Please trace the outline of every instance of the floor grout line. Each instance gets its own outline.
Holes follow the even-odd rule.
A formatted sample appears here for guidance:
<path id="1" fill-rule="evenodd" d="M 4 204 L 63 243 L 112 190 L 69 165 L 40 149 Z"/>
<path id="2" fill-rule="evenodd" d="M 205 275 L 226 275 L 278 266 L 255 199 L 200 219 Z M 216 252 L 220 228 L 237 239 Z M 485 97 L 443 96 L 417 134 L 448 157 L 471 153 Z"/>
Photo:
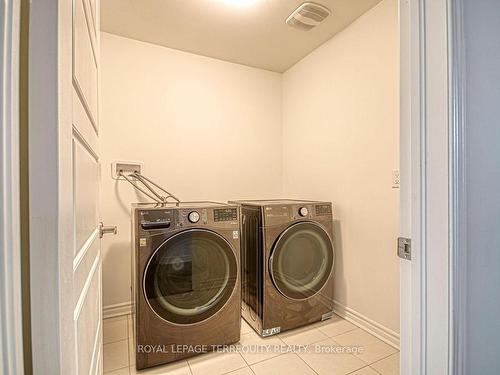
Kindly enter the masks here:
<path id="1" fill-rule="evenodd" d="M 376 363 L 388 358 L 389 357 L 394 355 L 400 353 L 400 351 L 397 351 L 382 358 L 370 363 L 369 365 Z"/>
<path id="2" fill-rule="evenodd" d="M 361 361 L 363 364 L 363 366 L 352 371 L 346 374 L 343 375 L 346 375 L 351 374 L 364 368 L 369 367 L 370 366 L 363 361 Z M 301 360 L 303 360 L 317 375 L 318 373 L 314 370 L 315 369 L 310 366 L 309 365 L 300 355 L 298 355 Z M 350 353 L 346 353 L 345 355 L 347 355 L 351 356 L 355 358 L 357 358 L 354 354 Z M 339 343 L 335 342 L 337 345 L 341 345 Z M 330 337 L 329 339 L 331 339 Z M 324 341 L 326 341 L 325 339 Z"/>
<path id="3" fill-rule="evenodd" d="M 193 370 L 192 372 L 191 366 L 188 360 L 186 358 L 185 362 L 187 363 L 188 367 L 189 370 L 191 375 L 194 375 Z"/>
<path id="4" fill-rule="evenodd" d="M 328 337 L 332 338 L 338 336 L 351 332 L 357 329 L 358 329 L 360 328 L 356 326 L 353 328 L 348 330 L 341 333 L 335 334 L 337 335 L 329 336 Z"/>
<path id="5" fill-rule="evenodd" d="M 250 368 L 249 366 L 242 366 L 244 367 L 240 367 L 232 370 L 231 371 L 222 373 L 221 375 L 227 375 L 232 373 L 233 372 L 241 370 L 241 369 Z"/>
<path id="6" fill-rule="evenodd" d="M 367 365 L 369 366 L 369 367 L 379 374 L 384 375 L 375 368 L 371 366 L 376 363 L 377 363 L 386 359 L 394 355 L 399 353 L 399 351 L 394 353 L 393 353 L 385 357 L 375 361 Z"/>
<path id="7" fill-rule="evenodd" d="M 372 367 L 369 365 L 368 366 L 368 367 L 378 374 L 383 375 L 383 374 L 376 369 Z"/>
<path id="8" fill-rule="evenodd" d="M 108 342 L 105 343 L 103 338 L 103 346 L 123 341 L 128 339 L 129 335 L 128 334 L 128 315 L 121 315 L 123 316 L 114 317 L 103 319 L 102 318 L 103 336 L 104 338 L 104 324 L 105 326 L 107 320 L 120 321 L 125 320 L 125 321 L 127 325 L 126 329 L 127 331 L 127 336 L 128 337 L 115 340 Z"/>
<path id="9" fill-rule="evenodd" d="M 250 365 L 245 358 L 240 352 L 238 352 L 244 361 L 247 365 L 249 368 L 250 366 Z"/>
<path id="10" fill-rule="evenodd" d="M 361 360 L 363 362 L 368 365 L 370 365 L 374 363 L 378 362 L 387 358 L 399 352 L 400 351 L 396 351 L 396 352 L 391 353 L 387 355 L 374 361 L 368 362 L 366 360 L 362 358 L 362 354 L 351 354 L 353 355 L 357 358 Z"/>
<path id="11" fill-rule="evenodd" d="M 298 358 L 299 356 L 299 359 L 309 367 L 315 374 L 319 375 L 314 368 L 307 363 L 301 356 L 296 353 L 294 353 Z"/>
<path id="12" fill-rule="evenodd" d="M 248 365 L 248 367 L 250 367 L 259 363 L 264 362 L 268 360 L 276 358 L 287 353 L 280 353 L 270 358 L 267 358 Z M 254 331 L 253 333 L 255 333 L 257 337 L 263 340 L 264 340 L 269 337 L 269 338 L 272 337 L 277 339 L 282 342 L 282 343 L 287 345 L 281 338 L 276 335 L 267 336 L 266 338 L 262 338 L 258 333 Z M 242 354 L 240 352 L 240 354 L 245 362 L 247 362 L 246 361 Z M 254 371 L 251 368 L 252 372 Z"/>
<path id="13" fill-rule="evenodd" d="M 284 342 L 285 344 L 290 346 L 295 345 L 303 345 L 307 346 L 320 343 L 321 342 L 331 339 L 331 337 L 327 337 L 319 339 L 307 344 L 288 344 L 285 342 Z"/>
<path id="14" fill-rule="evenodd" d="M 277 354 L 277 355 L 270 358 L 265 358 L 267 359 L 260 360 L 254 363 L 248 366 L 250 367 L 261 363 L 264 362 L 274 359 L 283 355 L 287 353 L 279 353 L 281 354 Z"/>
<path id="15" fill-rule="evenodd" d="M 370 366 L 368 365 L 364 365 L 366 366 L 363 366 L 357 369 L 345 374 L 346 375 L 352 374 L 356 372 L 366 368 Z"/>
<path id="16" fill-rule="evenodd" d="M 115 368 L 111 370 L 104 372 L 102 373 L 104 374 L 108 374 L 115 371 L 121 370 L 125 368 L 129 368 L 129 366 L 122 366 L 124 367 Z"/>
<path id="17" fill-rule="evenodd" d="M 104 343 L 103 341 L 103 346 L 113 344 L 127 340 L 128 340 L 128 336 L 127 338 L 125 338 L 109 342 Z"/>

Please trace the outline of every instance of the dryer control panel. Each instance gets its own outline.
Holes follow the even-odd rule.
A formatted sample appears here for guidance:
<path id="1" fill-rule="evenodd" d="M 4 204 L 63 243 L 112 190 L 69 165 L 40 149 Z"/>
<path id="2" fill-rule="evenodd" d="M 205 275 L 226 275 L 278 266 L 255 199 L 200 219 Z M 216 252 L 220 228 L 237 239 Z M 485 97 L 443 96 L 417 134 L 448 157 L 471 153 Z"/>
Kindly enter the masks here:
<path id="1" fill-rule="evenodd" d="M 278 225 L 292 221 L 299 220 L 331 220 L 332 216 L 332 204 L 324 202 L 326 203 L 321 203 L 313 204 L 309 203 L 289 204 L 277 204 L 265 206 L 263 208 L 264 221 L 266 226 Z"/>

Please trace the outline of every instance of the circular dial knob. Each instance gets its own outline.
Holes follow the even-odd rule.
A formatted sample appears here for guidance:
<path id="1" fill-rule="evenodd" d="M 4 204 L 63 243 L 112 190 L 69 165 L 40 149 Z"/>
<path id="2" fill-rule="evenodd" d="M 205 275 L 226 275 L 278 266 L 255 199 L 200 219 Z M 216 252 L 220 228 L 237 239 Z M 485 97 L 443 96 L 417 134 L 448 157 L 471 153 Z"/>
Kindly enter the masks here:
<path id="1" fill-rule="evenodd" d="M 193 223 L 197 223 L 200 219 L 200 216 L 198 212 L 194 211 L 193 211 L 188 214 L 188 218 L 189 222 Z"/>
<path id="2" fill-rule="evenodd" d="M 305 207 L 301 207 L 299 210 L 299 212 L 300 216 L 304 217 L 308 215 L 308 209 Z"/>

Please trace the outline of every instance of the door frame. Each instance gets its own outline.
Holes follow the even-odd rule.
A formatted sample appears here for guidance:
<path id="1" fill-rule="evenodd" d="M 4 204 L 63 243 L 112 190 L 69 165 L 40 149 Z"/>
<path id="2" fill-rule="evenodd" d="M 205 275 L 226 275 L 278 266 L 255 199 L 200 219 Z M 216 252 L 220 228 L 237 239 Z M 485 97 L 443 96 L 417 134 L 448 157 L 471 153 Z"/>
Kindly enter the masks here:
<path id="1" fill-rule="evenodd" d="M 0 110 L 1 116 L 0 147 L 0 188 L 0 341 L 0 374 L 24 374 L 23 351 L 21 264 L 20 223 L 21 219 L 20 196 L 20 154 L 19 87 L 20 35 L 20 0 L 6 0 L 0 4 L 1 11 L 0 28 L 0 44 L 1 68 L 0 72 L 1 92 Z"/>
<path id="2" fill-rule="evenodd" d="M 29 204 L 30 226 L 29 230 L 31 329 L 33 374 L 75 374 L 76 344 L 73 329 L 74 311 L 73 274 L 67 271 L 73 269 L 73 232 L 72 187 L 67 184 L 72 172 L 71 143 L 68 128 L 72 121 L 71 71 L 71 54 L 72 32 L 63 33 L 59 30 L 71 30 L 72 1 L 37 0 L 30 2 L 29 39 Z"/>
<path id="3" fill-rule="evenodd" d="M 463 80 L 463 39 L 461 23 L 461 0 L 400 0 L 400 56 L 401 60 L 400 83 L 400 148 L 409 152 L 400 152 L 401 188 L 400 232 L 402 237 L 409 237 L 412 241 L 412 261 L 401 260 L 400 298 L 401 308 L 401 374 L 451 374 L 460 373 L 462 351 L 462 325 L 464 320 L 463 295 L 464 246 L 463 227 L 465 222 L 464 197 L 464 120 L 462 100 Z"/>
<path id="4" fill-rule="evenodd" d="M 453 0 L 400 0 L 401 62 L 401 150 L 412 150 L 408 153 L 401 152 L 401 236 L 412 238 L 413 258 L 411 262 L 401 260 L 401 322 L 402 374 L 439 373 L 453 373 L 457 356 L 454 344 L 456 339 L 454 299 L 452 286 L 456 284 L 459 241 L 457 228 L 459 203 L 456 198 L 461 167 L 460 141 L 456 138 L 461 120 L 456 118 L 460 110 L 458 97 L 448 73 L 455 71 L 448 35 L 454 35 L 456 29 L 450 34 L 450 10 L 456 9 Z M 30 59 L 37 58 L 39 63 L 30 72 L 30 104 L 31 123 L 52 124 L 51 128 L 34 130 L 30 124 L 30 141 L 36 137 L 36 145 L 30 142 L 30 152 L 34 147 L 37 155 L 44 158 L 30 159 L 30 180 L 36 182 L 37 194 L 30 200 L 32 225 L 31 243 L 45 249 L 62 249 L 66 243 L 64 229 L 59 226 L 64 215 L 59 209 L 60 201 L 57 178 L 41 184 L 47 173 L 53 177 L 65 172 L 58 169 L 57 125 L 68 113 L 58 101 L 58 65 L 57 54 L 61 41 L 57 32 L 61 21 L 58 17 L 60 2 L 40 1 L 32 3 L 30 25 L 31 30 Z M 33 354 L 35 369 L 45 368 L 50 373 L 60 373 L 64 365 L 64 357 L 72 354 L 65 342 L 61 319 L 72 319 L 62 301 L 68 297 L 59 295 L 58 285 L 66 280 L 58 272 L 59 262 L 65 262 L 58 251 L 36 253 L 32 247 L 32 299 L 34 305 L 43 306 L 41 319 L 32 324 Z M 55 327 L 50 332 L 42 331 L 47 326 Z M 46 197 L 43 201 L 35 199 L 42 194 Z"/>
<path id="5" fill-rule="evenodd" d="M 449 60 L 448 64 L 449 90 L 450 146 L 450 166 L 449 170 L 450 190 L 450 240 L 449 262 L 450 266 L 449 313 L 449 325 L 450 329 L 449 342 L 451 355 L 449 359 L 449 374 L 466 375 L 466 336 L 467 308 L 466 304 L 467 288 L 467 258 L 466 245 L 467 221 L 466 198 L 466 120 L 465 91 L 466 87 L 464 19 L 463 12 L 464 7 L 463 0 L 448 0 L 448 31 L 449 35 L 448 50 Z"/>

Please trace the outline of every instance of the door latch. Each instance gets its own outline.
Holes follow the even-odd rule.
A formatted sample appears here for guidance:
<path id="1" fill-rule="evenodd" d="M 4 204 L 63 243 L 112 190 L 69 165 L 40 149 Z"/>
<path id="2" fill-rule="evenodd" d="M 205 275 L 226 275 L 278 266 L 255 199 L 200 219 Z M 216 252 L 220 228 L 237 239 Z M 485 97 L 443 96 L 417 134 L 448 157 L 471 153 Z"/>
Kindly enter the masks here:
<path id="1" fill-rule="evenodd" d="M 398 240 L 398 256 L 403 259 L 410 260 L 411 260 L 411 239 L 409 238 L 399 237 Z"/>
<path id="2" fill-rule="evenodd" d="M 103 226 L 105 225 L 101 222 L 100 221 L 99 228 L 99 235 L 102 239 L 105 234 L 112 234 L 116 235 L 117 233 L 117 226 Z"/>

